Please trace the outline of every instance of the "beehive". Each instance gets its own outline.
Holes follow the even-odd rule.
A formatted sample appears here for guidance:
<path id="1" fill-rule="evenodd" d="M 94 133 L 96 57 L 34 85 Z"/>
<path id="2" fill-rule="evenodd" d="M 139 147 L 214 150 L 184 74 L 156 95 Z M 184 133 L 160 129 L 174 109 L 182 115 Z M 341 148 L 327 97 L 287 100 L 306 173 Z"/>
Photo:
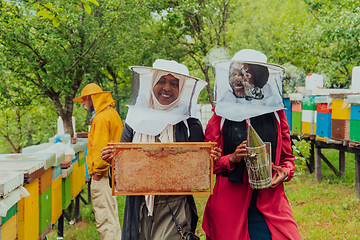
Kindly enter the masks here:
<path id="1" fill-rule="evenodd" d="M 317 112 L 320 113 L 318 112 L 325 113 L 331 113 L 332 111 L 332 104 L 324 103 L 318 103 L 316 109 Z"/>
<path id="2" fill-rule="evenodd" d="M 52 190 L 50 186 L 48 189 L 41 194 L 39 196 L 39 234 L 42 234 L 46 229 L 52 222 L 51 220 L 52 216 L 52 194 L 51 196 Z"/>
<path id="3" fill-rule="evenodd" d="M 331 136 L 332 139 L 339 140 L 349 140 L 350 132 L 350 120 L 338 119 L 332 119 Z"/>
<path id="4" fill-rule="evenodd" d="M 317 115 L 316 134 L 317 135 L 320 137 L 324 137 L 331 138 L 331 124 L 332 120 L 331 117 L 331 113 L 318 112 Z"/>
<path id="5" fill-rule="evenodd" d="M 302 133 L 307 134 L 315 135 L 316 133 L 316 111 L 312 110 L 303 110 L 302 113 Z"/>
<path id="6" fill-rule="evenodd" d="M 16 213 L 8 219 L 5 223 L 0 226 L 0 239 L 3 240 L 16 240 L 17 238 L 17 213 Z"/>
<path id="7" fill-rule="evenodd" d="M 73 171 L 70 176 L 71 182 L 71 200 L 74 200 L 77 195 L 78 195 L 79 191 L 79 167 L 78 162 L 76 157 L 76 161 L 73 161 Z"/>
<path id="8" fill-rule="evenodd" d="M 10 218 L 16 214 L 17 214 L 18 208 L 18 204 L 17 202 L 12 206 L 11 206 L 9 210 L 7 212 L 5 217 L 0 217 L 0 226 L 7 222 Z"/>
<path id="9" fill-rule="evenodd" d="M 18 206 L 18 236 L 19 240 L 31 240 L 38 239 L 39 235 L 39 180 L 37 179 L 29 184 L 23 185 L 31 195 L 29 197 L 23 198 L 19 201 Z"/>
<path id="10" fill-rule="evenodd" d="M 51 207 L 52 205 L 52 216 L 51 220 L 54 225 L 57 220 L 58 220 L 62 213 L 62 198 L 63 200 L 62 191 L 62 178 L 60 175 L 58 178 L 53 181 L 52 182 L 51 191 L 52 189 L 52 202 Z"/>
<path id="11" fill-rule="evenodd" d="M 71 203 L 71 177 L 69 176 L 65 178 L 62 178 L 62 205 L 63 209 L 67 209 Z"/>
<path id="12" fill-rule="evenodd" d="M 52 177 L 52 169 L 50 168 L 46 170 L 45 170 L 43 175 L 39 178 L 39 194 L 42 194 L 51 187 Z"/>
<path id="13" fill-rule="evenodd" d="M 301 133 L 302 129 L 302 120 L 301 122 L 302 116 L 302 112 L 294 111 L 292 113 L 292 131 L 296 133 Z"/>
<path id="14" fill-rule="evenodd" d="M 290 131 L 292 131 L 292 104 L 290 100 L 291 99 L 287 97 L 286 98 L 284 94 L 284 104 L 285 108 L 284 110 L 289 126 Z"/>
<path id="15" fill-rule="evenodd" d="M 350 103 L 349 105 L 346 99 L 333 99 L 332 104 L 332 119 L 350 120 Z"/>
<path id="16" fill-rule="evenodd" d="M 349 136 L 350 141 L 353 141 L 360 142 L 360 133 L 359 135 L 360 129 L 360 95 L 349 95 L 347 98 L 348 102 L 351 104 L 350 113 L 350 138 Z"/>
<path id="17" fill-rule="evenodd" d="M 316 109 L 315 96 L 304 96 L 303 100 L 302 101 L 302 110 L 307 110 L 316 111 Z"/>

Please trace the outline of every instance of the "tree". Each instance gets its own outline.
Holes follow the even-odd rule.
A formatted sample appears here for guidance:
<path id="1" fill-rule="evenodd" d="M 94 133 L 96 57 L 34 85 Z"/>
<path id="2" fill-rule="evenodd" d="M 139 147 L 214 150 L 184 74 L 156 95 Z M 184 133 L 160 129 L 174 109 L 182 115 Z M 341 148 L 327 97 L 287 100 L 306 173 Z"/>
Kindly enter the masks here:
<path id="1" fill-rule="evenodd" d="M 55 131 L 54 126 L 55 118 L 50 115 L 55 114 L 55 110 L 46 99 L 42 99 L 34 88 L 33 89 L 29 83 L 24 86 L 24 81 L 20 81 L 15 74 L 5 71 L 1 71 L 0 79 L 2 83 L 0 86 L 0 137 L 4 138 L 10 147 L 13 153 L 20 153 L 22 147 L 33 144 L 39 143 L 52 136 Z"/>
<path id="2" fill-rule="evenodd" d="M 316 47 L 311 49 L 311 53 L 316 56 L 319 63 L 316 70 L 325 70 L 331 76 L 330 80 L 332 87 L 347 87 L 350 85 L 352 77 L 352 67 L 360 65 L 360 22 L 359 17 L 360 11 L 359 7 L 359 2 L 354 0 L 344 0 L 330 1 L 322 0 L 316 1 L 310 0 L 306 0 L 309 9 L 315 20 L 316 18 L 317 27 L 312 29 L 313 33 L 310 41 L 314 42 Z"/>
<path id="3" fill-rule="evenodd" d="M 118 49 L 112 47 L 112 42 L 107 39 L 130 16 L 138 11 L 142 4 L 129 0 L 125 1 L 101 1 L 99 7 L 94 7 L 91 15 L 85 12 L 84 5 L 75 5 L 70 1 L 51 1 L 55 5 L 63 6 L 67 11 L 63 14 L 67 20 L 56 29 L 50 22 L 42 20 L 32 12 L 32 4 L 25 1 L 18 1 L 22 4 L 10 2 L 1 2 L 0 21 L 0 46 L 4 61 L 1 63 L 6 69 L 19 75 L 22 80 L 30 83 L 43 94 L 50 98 L 55 105 L 57 113 L 63 120 L 65 133 L 73 134 L 71 120 L 73 109 L 73 99 L 79 89 L 101 73 L 111 63 L 110 59 L 103 56 L 110 56 L 115 57 L 119 54 Z"/>
<path id="4" fill-rule="evenodd" d="M 195 0 L 186 0 L 184 1 L 158 2 L 154 9 L 155 16 L 154 23 L 157 34 L 163 36 L 167 41 L 167 46 L 172 45 L 168 54 L 174 58 L 186 62 L 186 65 L 196 69 L 200 69 L 203 76 L 208 84 L 206 88 L 209 102 L 214 106 L 214 101 L 212 93 L 210 81 L 211 77 L 209 73 L 212 65 L 207 57 L 211 49 L 223 47 L 227 47 L 226 42 L 227 26 L 231 11 L 234 6 L 231 0 L 215 0 L 211 1 Z"/>

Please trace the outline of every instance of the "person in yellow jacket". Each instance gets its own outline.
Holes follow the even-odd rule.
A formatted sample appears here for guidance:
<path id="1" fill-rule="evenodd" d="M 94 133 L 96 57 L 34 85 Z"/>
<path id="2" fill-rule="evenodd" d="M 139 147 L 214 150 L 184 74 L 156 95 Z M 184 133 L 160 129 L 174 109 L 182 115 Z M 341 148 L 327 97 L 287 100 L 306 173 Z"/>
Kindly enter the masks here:
<path id="1" fill-rule="evenodd" d="M 110 164 L 105 161 L 101 158 L 101 149 L 107 146 L 110 141 L 119 142 L 123 127 L 121 119 L 119 115 L 114 108 L 114 100 L 109 91 L 103 91 L 96 83 L 92 83 L 85 86 L 79 97 L 72 100 L 75 102 L 82 102 L 82 104 L 88 111 L 92 113 L 90 130 L 88 138 L 87 163 L 89 174 L 92 179 L 91 186 L 91 194 L 97 229 L 101 240 L 105 239 L 108 240 L 117 240 L 121 239 L 121 230 L 118 215 L 118 209 L 116 197 L 112 196 L 112 192 L 109 183 L 108 169 Z"/>

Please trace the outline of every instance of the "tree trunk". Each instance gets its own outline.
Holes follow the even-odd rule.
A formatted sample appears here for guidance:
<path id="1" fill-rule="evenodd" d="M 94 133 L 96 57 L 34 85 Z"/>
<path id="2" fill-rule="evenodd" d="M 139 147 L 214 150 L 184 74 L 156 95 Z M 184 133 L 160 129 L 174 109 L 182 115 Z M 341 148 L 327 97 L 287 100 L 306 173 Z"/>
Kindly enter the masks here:
<path id="1" fill-rule="evenodd" d="M 65 101 L 64 108 L 62 108 L 62 105 L 59 98 L 57 97 L 53 97 L 52 100 L 54 103 L 56 107 L 58 115 L 60 116 L 63 122 L 64 132 L 65 134 L 69 134 L 72 137 L 74 137 L 74 132 L 72 124 L 73 103 L 72 99 L 74 98 L 71 96 L 67 96 L 66 98 L 65 96 Z"/>
<path id="2" fill-rule="evenodd" d="M 204 70 L 203 71 L 205 78 L 205 79 L 208 84 L 206 86 L 207 94 L 208 92 L 209 101 L 213 108 L 215 105 L 214 100 L 211 89 L 210 85 L 209 70 L 209 65 L 206 65 Z"/>
<path id="3" fill-rule="evenodd" d="M 61 116 L 63 123 L 64 129 L 64 133 L 66 134 L 70 134 L 71 137 L 74 137 L 74 132 L 72 122 L 72 114 L 66 113 L 68 114 L 65 114 L 62 118 Z"/>
<path id="4" fill-rule="evenodd" d="M 20 147 L 18 147 L 16 148 L 8 135 L 4 135 L 5 138 L 8 142 L 14 154 L 15 153 L 20 153 Z"/>

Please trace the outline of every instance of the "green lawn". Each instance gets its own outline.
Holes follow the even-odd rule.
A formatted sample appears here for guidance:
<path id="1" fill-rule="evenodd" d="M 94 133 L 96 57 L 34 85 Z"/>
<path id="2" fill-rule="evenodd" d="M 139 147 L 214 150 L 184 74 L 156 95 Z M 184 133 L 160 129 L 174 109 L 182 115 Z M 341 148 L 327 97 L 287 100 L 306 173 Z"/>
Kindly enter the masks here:
<path id="1" fill-rule="evenodd" d="M 350 154 L 346 153 L 346 162 L 345 175 L 339 178 L 331 170 L 325 163 L 322 163 L 322 177 L 323 181 L 320 183 L 315 183 L 315 175 L 307 172 L 300 174 L 300 171 L 290 182 L 285 184 L 285 190 L 291 206 L 302 239 L 360 239 L 360 202 L 357 196 L 355 185 L 355 167 L 354 154 Z M 73 225 L 69 225 L 65 219 L 65 239 L 75 239 L 82 240 L 99 239 L 95 227 L 94 218 L 92 212 L 92 205 L 86 206 L 81 203 L 81 211 L 82 221 Z M 197 234 L 203 236 L 203 231 L 201 227 L 203 212 L 208 196 L 204 195 L 196 195 L 195 198 L 200 219 L 198 223 Z M 323 149 L 322 152 L 335 167 L 338 168 L 338 151 L 330 149 Z M 120 223 L 122 223 L 125 196 L 118 197 Z M 56 239 L 56 233 L 57 225 L 54 225 L 54 229 L 48 236 L 49 239 Z M 83 197 L 88 196 L 84 192 Z"/>

